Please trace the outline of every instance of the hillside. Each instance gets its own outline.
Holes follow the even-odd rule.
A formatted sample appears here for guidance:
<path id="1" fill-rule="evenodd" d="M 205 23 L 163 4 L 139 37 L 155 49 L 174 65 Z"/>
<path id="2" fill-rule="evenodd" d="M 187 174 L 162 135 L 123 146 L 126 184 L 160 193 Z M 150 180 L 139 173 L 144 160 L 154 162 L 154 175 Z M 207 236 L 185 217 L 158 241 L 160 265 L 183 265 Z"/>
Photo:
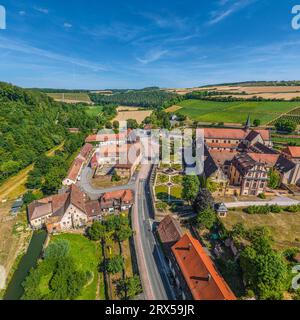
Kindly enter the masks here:
<path id="1" fill-rule="evenodd" d="M 96 121 L 89 117 L 85 110 L 85 107 L 64 104 L 56 102 L 45 94 L 37 91 L 27 90 L 5 83 L 0 83 L 0 184 L 7 178 L 35 161 L 41 154 L 59 144 L 66 138 L 68 127 L 78 127 L 84 131 L 89 131 L 97 125 Z"/>

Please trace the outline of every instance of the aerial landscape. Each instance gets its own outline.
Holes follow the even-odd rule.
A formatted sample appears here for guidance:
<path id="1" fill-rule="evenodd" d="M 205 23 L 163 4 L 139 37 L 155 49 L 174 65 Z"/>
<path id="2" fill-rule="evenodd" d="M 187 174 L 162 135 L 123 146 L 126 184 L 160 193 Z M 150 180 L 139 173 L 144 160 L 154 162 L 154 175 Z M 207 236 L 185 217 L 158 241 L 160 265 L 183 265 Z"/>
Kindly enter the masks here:
<path id="1" fill-rule="evenodd" d="M 80 0 L 71 9 L 65 1 L 0 1 L 0 301 L 4 303 L 8 301 L 75 300 L 115 302 L 113 309 L 121 302 L 221 300 L 240 301 L 300 301 L 300 65 L 299 61 L 300 9 L 293 1 L 249 0 L 179 1 L 157 1 L 155 9 L 148 2 L 111 0 L 109 4 L 91 0 L 89 6 Z M 166 302 L 164 311 L 158 308 L 155 314 L 192 315 L 194 309 L 169 308 Z M 123 309 L 105 310 L 111 314 L 136 317 L 140 309 Z M 273 17 L 265 16 L 263 12 L 272 12 Z"/>

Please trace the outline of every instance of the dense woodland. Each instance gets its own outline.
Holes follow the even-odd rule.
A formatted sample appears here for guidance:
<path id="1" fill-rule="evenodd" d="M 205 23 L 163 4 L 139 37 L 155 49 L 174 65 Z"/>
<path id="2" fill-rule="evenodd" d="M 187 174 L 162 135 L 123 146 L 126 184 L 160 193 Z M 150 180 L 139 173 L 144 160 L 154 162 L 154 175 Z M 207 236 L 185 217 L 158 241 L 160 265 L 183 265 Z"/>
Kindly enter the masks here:
<path id="1" fill-rule="evenodd" d="M 152 108 L 167 107 L 178 102 L 184 98 L 176 94 L 163 91 L 155 89 L 155 90 L 146 89 L 142 90 L 135 90 L 123 92 L 116 93 L 110 96 L 98 94 L 89 94 L 92 101 L 99 105 L 113 104 L 120 105 L 134 106 L 138 106 L 146 108 Z"/>
<path id="2" fill-rule="evenodd" d="M 89 116 L 86 111 L 86 106 L 80 104 L 76 105 L 65 104 L 56 102 L 45 94 L 35 91 L 22 89 L 18 87 L 5 83 L 0 83 L 0 184 L 7 178 L 32 163 L 37 161 L 46 151 L 65 141 L 67 146 L 70 135 L 67 129 L 70 127 L 76 127 L 80 129 L 82 134 L 91 132 L 93 128 L 100 128 L 105 121 L 106 113 L 104 112 L 101 119 L 94 118 Z M 79 139 L 76 143 L 77 148 L 84 141 Z M 113 113 L 115 109 L 109 110 L 107 114 Z"/>

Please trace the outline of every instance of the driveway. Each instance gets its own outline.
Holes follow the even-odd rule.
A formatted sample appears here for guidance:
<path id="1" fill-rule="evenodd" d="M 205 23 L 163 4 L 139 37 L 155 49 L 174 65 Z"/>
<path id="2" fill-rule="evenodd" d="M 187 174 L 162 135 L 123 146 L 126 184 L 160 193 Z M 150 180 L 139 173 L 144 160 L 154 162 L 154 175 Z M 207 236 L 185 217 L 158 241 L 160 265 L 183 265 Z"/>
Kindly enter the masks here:
<path id="1" fill-rule="evenodd" d="M 126 185 L 107 188 L 96 188 L 90 183 L 92 176 L 92 170 L 89 166 L 85 166 L 82 171 L 80 181 L 77 182 L 77 185 L 93 200 L 94 200 L 98 199 L 100 195 L 104 193 L 109 192 L 120 190 L 130 189 L 134 190 L 135 188 L 135 182 L 137 175 L 137 173 L 134 174 Z"/>

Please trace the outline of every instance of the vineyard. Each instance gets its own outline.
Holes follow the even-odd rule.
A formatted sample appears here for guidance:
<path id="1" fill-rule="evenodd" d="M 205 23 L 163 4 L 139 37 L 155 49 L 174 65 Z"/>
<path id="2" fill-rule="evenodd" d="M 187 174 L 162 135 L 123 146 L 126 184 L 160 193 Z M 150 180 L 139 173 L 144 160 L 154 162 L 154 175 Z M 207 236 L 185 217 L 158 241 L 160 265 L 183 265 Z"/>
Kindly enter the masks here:
<path id="1" fill-rule="evenodd" d="M 273 125 L 274 125 L 279 121 L 284 120 L 288 120 L 294 122 L 298 125 L 300 125 L 300 107 L 298 107 L 283 115 L 277 118 L 268 124 Z"/>

